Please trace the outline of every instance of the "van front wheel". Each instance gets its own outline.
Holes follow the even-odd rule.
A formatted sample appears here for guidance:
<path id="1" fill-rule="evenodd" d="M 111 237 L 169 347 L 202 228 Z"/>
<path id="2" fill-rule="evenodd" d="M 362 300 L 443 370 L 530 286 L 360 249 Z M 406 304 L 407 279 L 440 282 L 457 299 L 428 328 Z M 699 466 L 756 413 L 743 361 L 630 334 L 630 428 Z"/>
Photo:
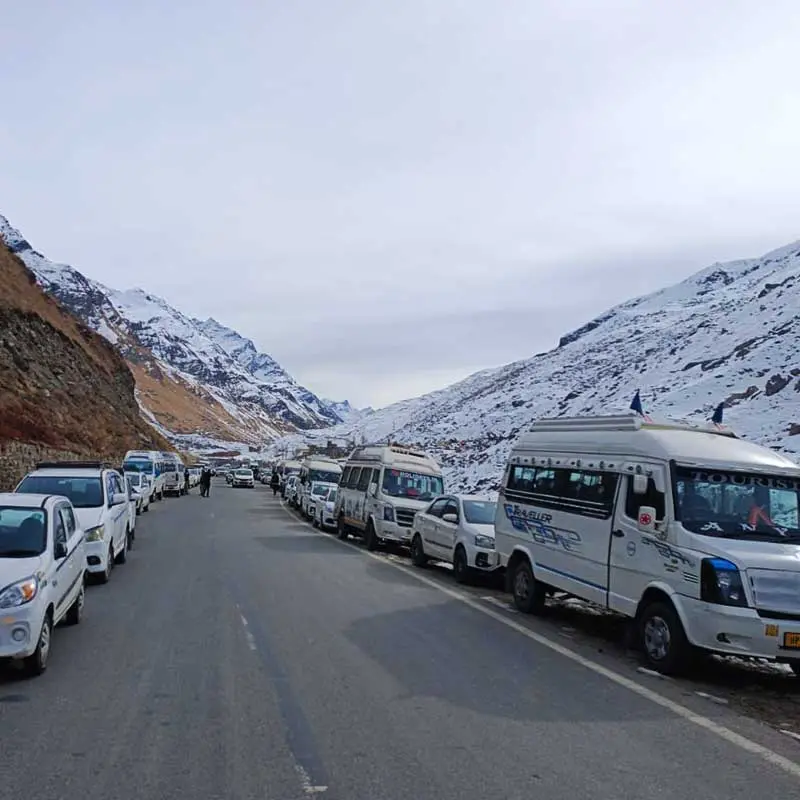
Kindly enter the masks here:
<path id="1" fill-rule="evenodd" d="M 647 662 L 651 668 L 665 675 L 677 675 L 685 672 L 691 662 L 693 649 L 687 638 L 681 621 L 672 605 L 666 602 L 656 601 L 645 607 L 639 617 L 639 641 Z"/>
<path id="2" fill-rule="evenodd" d="M 523 613 L 541 614 L 545 607 L 546 594 L 545 587 L 535 579 L 531 566 L 527 558 L 521 558 L 514 567 L 511 579 L 512 591 L 515 607 Z"/>

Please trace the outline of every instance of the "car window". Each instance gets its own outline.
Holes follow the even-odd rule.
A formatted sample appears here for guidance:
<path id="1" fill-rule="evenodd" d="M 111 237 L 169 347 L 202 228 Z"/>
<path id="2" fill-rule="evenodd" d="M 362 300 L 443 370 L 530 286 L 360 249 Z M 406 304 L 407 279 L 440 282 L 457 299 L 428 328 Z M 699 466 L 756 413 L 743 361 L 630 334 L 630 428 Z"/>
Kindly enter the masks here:
<path id="1" fill-rule="evenodd" d="M 361 470 L 362 471 L 358 481 L 357 488 L 358 491 L 366 491 L 369 486 L 372 473 L 371 469 L 366 468 Z"/>
<path id="2" fill-rule="evenodd" d="M 448 499 L 444 508 L 443 512 L 443 516 L 446 514 L 453 514 L 460 519 L 460 516 L 457 504 L 453 499 Z"/>
<path id="3" fill-rule="evenodd" d="M 351 489 L 355 489 L 359 481 L 362 470 L 360 467 L 353 467 L 350 476 L 347 486 L 347 488 Z"/>
<path id="4" fill-rule="evenodd" d="M 426 512 L 427 514 L 438 517 L 441 517 L 448 502 L 448 498 L 442 498 L 435 501 Z"/>
<path id="5" fill-rule="evenodd" d="M 55 514 L 53 518 L 54 526 L 54 543 L 59 543 L 66 546 L 67 542 L 67 538 L 66 527 L 62 515 L 59 510 L 59 512 Z"/>
<path id="6" fill-rule="evenodd" d="M 77 527 L 75 518 L 71 507 L 66 505 L 60 505 L 60 511 L 63 517 L 68 538 L 71 538 L 75 532 Z"/>

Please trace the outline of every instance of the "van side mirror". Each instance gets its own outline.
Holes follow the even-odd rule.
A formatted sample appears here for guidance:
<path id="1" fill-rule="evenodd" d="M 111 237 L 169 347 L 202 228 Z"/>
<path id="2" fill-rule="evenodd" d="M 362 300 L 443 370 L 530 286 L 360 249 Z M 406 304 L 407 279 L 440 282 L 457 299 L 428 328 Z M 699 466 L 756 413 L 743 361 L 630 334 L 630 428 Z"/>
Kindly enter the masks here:
<path id="1" fill-rule="evenodd" d="M 647 476 L 640 474 L 635 474 L 633 477 L 633 493 L 637 495 L 643 495 L 647 493 L 648 485 L 648 480 Z"/>
<path id="2" fill-rule="evenodd" d="M 654 534 L 656 531 L 656 511 L 655 507 L 644 506 L 640 507 L 638 512 L 637 527 L 640 532 Z"/>

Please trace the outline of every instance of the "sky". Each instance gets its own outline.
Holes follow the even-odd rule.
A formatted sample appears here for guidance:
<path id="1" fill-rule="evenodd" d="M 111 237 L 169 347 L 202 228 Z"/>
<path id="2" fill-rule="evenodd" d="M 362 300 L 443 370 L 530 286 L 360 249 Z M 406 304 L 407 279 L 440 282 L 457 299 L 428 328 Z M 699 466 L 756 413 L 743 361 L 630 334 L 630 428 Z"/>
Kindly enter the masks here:
<path id="1" fill-rule="evenodd" d="M 442 387 L 480 369 L 524 358 L 555 346 L 560 336 L 617 303 L 682 279 L 710 263 L 761 254 L 800 238 L 800 4 L 794 0 L 496 0 L 173 0 L 115 4 L 100 0 L 30 0 L 4 7 L 0 39 L 3 109 L 0 119 L 0 210 L 39 251 L 115 288 L 144 287 L 191 316 L 211 316 L 248 337 L 315 393 L 375 407 Z"/>

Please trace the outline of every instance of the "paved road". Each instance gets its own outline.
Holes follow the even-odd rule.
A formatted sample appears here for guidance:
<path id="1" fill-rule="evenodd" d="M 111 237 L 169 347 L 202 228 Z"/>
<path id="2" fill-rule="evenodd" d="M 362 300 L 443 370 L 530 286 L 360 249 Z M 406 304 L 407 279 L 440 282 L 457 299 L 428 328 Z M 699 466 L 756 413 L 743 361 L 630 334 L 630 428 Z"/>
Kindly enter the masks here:
<path id="1" fill-rule="evenodd" d="M 137 547 L 107 586 L 90 587 L 83 625 L 56 631 L 49 672 L 31 682 L 0 676 L 0 796 L 51 798 L 294 800 L 316 794 L 325 800 L 520 800 L 538 796 L 552 800 L 696 797 L 711 800 L 751 795 L 797 797 L 800 778 L 765 753 L 748 752 L 735 737 L 741 733 L 791 757 L 795 744 L 720 707 L 715 720 L 692 720 L 556 651 L 449 595 L 397 568 L 316 532 L 287 514 L 265 488 L 234 490 L 217 483 L 208 501 L 196 495 L 163 502 L 141 518 Z M 710 729 L 717 723 L 733 731 L 727 739 Z"/>

